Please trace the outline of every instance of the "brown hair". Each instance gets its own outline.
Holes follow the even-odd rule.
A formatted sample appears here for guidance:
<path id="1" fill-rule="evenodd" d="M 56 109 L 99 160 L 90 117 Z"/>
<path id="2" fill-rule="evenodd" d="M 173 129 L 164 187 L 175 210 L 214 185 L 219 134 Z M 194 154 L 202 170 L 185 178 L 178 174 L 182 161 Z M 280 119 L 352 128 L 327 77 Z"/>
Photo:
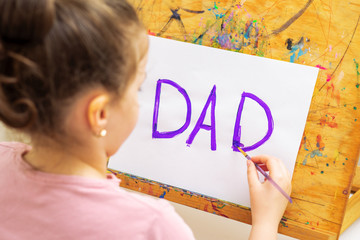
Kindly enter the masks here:
<path id="1" fill-rule="evenodd" d="M 143 30 L 134 10 L 125 0 L 0 0 L 0 120 L 10 127 L 20 129 L 26 132 L 52 136 L 61 131 L 62 123 L 65 110 L 74 97 L 83 91 L 96 87 L 102 87 L 108 91 L 120 97 L 135 74 L 140 56 L 137 39 Z"/>

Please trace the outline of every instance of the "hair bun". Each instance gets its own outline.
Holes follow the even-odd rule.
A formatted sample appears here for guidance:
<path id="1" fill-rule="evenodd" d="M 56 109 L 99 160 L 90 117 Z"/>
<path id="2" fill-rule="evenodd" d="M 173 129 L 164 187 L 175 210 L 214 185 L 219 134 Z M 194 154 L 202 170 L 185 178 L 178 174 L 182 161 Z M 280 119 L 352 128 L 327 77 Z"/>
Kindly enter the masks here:
<path id="1" fill-rule="evenodd" d="M 42 40 L 45 37 L 52 27 L 55 15 L 55 11 L 54 0 L 0 0 L 0 38 L 5 43 L 23 44 L 30 43 Z"/>

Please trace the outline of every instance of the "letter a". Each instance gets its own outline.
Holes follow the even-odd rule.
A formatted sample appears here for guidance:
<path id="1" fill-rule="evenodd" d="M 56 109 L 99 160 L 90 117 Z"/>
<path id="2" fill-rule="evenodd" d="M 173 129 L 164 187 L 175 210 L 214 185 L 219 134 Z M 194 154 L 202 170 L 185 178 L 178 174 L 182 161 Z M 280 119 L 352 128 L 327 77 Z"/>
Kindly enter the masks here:
<path id="1" fill-rule="evenodd" d="M 215 119 L 215 115 L 216 95 L 216 86 L 215 84 L 204 107 L 196 124 L 187 141 L 185 142 L 189 145 L 191 145 L 197 133 L 199 132 L 200 128 L 210 131 L 211 131 L 211 150 L 215 151 L 216 149 L 216 138 Z M 206 113 L 211 102 L 211 126 L 203 124 Z"/>

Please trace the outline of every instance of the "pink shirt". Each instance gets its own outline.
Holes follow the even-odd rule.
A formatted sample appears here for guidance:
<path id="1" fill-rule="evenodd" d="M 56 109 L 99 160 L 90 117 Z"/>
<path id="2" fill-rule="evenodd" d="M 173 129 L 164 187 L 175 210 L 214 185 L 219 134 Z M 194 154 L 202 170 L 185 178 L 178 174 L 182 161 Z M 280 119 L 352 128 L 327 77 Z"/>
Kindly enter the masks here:
<path id="1" fill-rule="evenodd" d="M 36 171 L 22 159 L 23 153 L 29 150 L 29 146 L 19 143 L 0 143 L 0 239 L 53 240 L 59 239 L 63 240 L 72 239 L 100 240 L 109 239 L 162 239 L 166 240 L 189 239 L 195 239 L 190 229 L 176 213 L 171 205 L 164 200 L 150 198 L 127 192 L 119 187 L 119 180 L 113 175 L 109 174 L 107 179 L 95 179 L 77 176 L 59 175 Z"/>

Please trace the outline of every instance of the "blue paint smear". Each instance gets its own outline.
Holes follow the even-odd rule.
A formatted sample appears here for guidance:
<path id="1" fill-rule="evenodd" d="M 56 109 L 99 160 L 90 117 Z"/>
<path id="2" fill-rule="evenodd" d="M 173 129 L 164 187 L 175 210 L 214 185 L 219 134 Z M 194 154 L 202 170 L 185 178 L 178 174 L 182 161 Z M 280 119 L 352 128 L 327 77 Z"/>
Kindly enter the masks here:
<path id="1" fill-rule="evenodd" d="M 162 195 L 158 197 L 160 198 L 164 198 L 166 194 L 166 191 L 164 191 Z"/>
<path id="2" fill-rule="evenodd" d="M 290 57 L 290 62 L 294 63 L 295 59 L 295 53 L 293 53 Z"/>
<path id="3" fill-rule="evenodd" d="M 253 23 L 251 22 L 244 36 L 246 38 L 244 39 L 249 39 L 250 35 L 250 32 L 253 26 Z"/>
<path id="4" fill-rule="evenodd" d="M 302 163 L 304 165 L 308 164 L 307 163 L 307 160 L 310 155 L 310 158 L 314 158 L 316 156 L 322 157 L 324 155 L 319 151 L 321 150 L 315 150 L 305 156 L 305 158 Z"/>

